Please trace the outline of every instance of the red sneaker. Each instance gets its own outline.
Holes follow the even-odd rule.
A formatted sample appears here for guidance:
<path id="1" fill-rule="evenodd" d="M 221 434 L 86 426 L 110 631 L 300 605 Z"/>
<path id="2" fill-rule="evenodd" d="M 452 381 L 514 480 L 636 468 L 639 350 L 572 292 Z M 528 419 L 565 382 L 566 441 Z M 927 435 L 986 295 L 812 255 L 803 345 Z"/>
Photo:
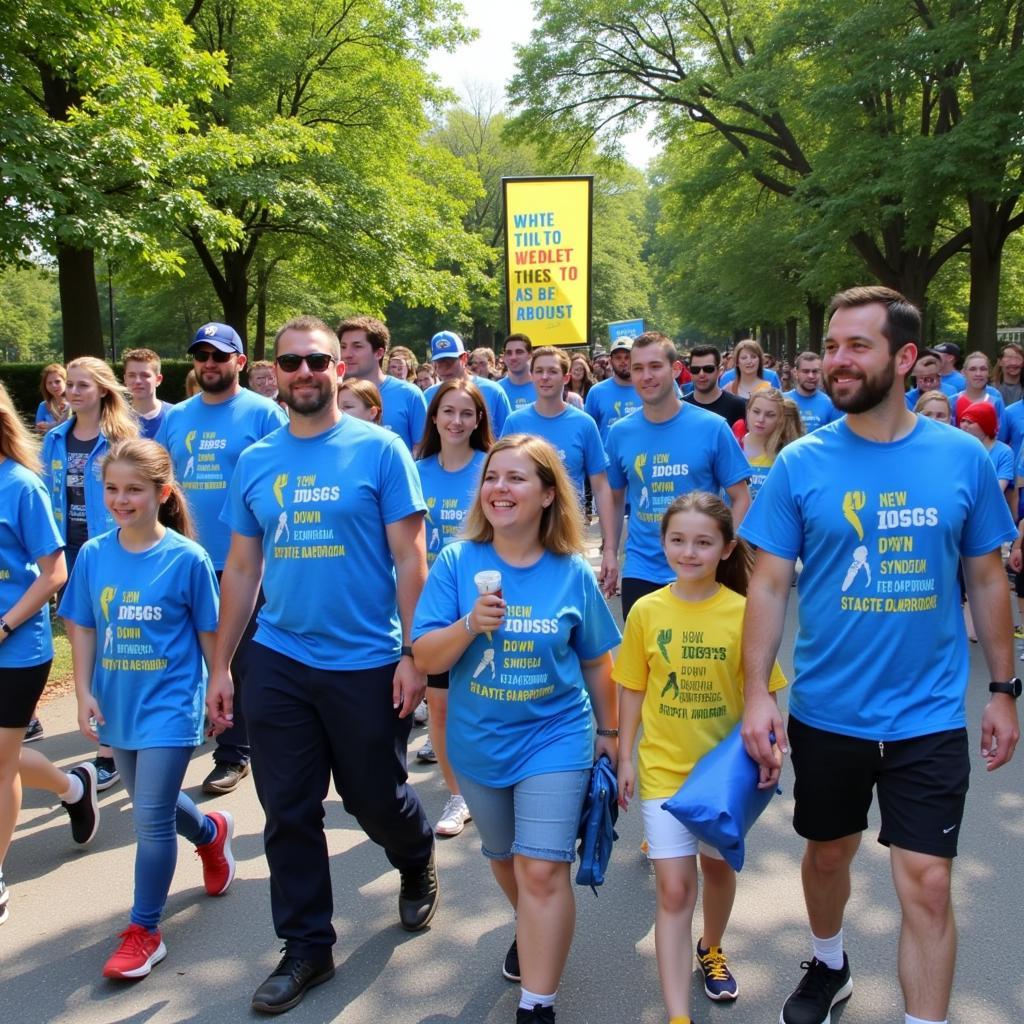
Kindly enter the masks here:
<path id="1" fill-rule="evenodd" d="M 139 925 L 132 923 L 120 935 L 121 943 L 117 950 L 108 960 L 103 970 L 103 976 L 108 978 L 131 979 L 142 978 L 149 974 L 153 966 L 163 960 L 167 954 L 166 948 L 162 941 L 159 930 L 150 931 Z"/>
<path id="2" fill-rule="evenodd" d="M 226 892 L 232 881 L 235 873 L 235 863 L 231 848 L 231 841 L 233 834 L 233 819 L 230 813 L 214 811 L 207 815 L 216 825 L 216 834 L 213 840 L 206 844 L 196 847 L 196 852 L 203 862 L 203 870 L 204 882 L 207 894 L 211 896 L 218 896 Z"/>

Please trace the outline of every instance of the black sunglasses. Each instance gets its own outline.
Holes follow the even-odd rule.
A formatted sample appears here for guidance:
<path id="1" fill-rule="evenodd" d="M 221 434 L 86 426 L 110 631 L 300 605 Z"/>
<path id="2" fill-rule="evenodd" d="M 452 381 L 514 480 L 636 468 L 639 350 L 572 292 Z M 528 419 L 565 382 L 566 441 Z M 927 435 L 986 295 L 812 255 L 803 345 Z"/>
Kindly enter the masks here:
<path id="1" fill-rule="evenodd" d="M 716 372 L 718 368 L 715 364 L 701 365 L 699 366 L 691 364 L 690 369 L 691 374 L 697 374 L 706 373 L 710 374 Z"/>
<path id="2" fill-rule="evenodd" d="M 288 373 L 296 372 L 304 361 L 311 372 L 324 372 L 335 359 L 332 355 L 325 353 L 318 353 L 314 352 L 306 355 L 290 354 L 283 354 L 278 356 L 275 361 L 278 367 Z"/>
<path id="3" fill-rule="evenodd" d="M 204 363 L 212 359 L 214 362 L 222 364 L 228 362 L 235 353 L 212 349 L 210 350 L 193 350 L 190 354 L 194 361 L 200 363 Z"/>

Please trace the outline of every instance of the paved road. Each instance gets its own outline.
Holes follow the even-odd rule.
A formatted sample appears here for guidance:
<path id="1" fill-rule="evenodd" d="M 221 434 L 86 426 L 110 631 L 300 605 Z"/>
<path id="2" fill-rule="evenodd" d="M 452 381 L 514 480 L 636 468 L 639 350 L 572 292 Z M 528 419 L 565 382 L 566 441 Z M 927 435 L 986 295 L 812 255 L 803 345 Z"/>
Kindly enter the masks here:
<path id="1" fill-rule="evenodd" d="M 247 1007 L 252 991 L 279 957 L 270 919 L 267 868 L 262 853 L 262 814 L 249 779 L 236 793 L 210 802 L 235 814 L 238 875 L 229 893 L 217 900 L 203 896 L 199 862 L 183 842 L 163 928 L 169 957 L 143 982 L 117 985 L 99 974 L 130 907 L 133 852 L 130 813 L 123 787 L 104 794 L 100 834 L 85 851 L 73 846 L 63 811 L 38 792 L 29 792 L 4 872 L 12 889 L 10 920 L 0 930 L 0 989 L 4 1021 L 133 1024 L 196 1021 L 218 1024 L 257 1018 Z M 443 903 L 429 931 L 411 936 L 397 926 L 398 877 L 331 795 L 325 808 L 335 887 L 338 975 L 288 1015 L 290 1024 L 327 1021 L 504 1024 L 513 1021 L 519 990 L 502 979 L 499 966 L 513 932 L 510 915 L 479 853 L 474 830 L 438 844 Z M 1020 1024 L 1024 1019 L 1024 978 L 1019 969 L 1022 930 L 1021 853 L 1024 848 L 1024 756 L 994 776 L 985 776 L 978 755 L 954 879 L 962 946 L 951 1020 L 964 1024 Z M 623 816 L 609 880 L 598 897 L 578 888 L 578 928 L 559 998 L 561 1024 L 659 1023 L 664 1019 L 653 958 L 653 875 L 639 852 L 640 820 L 635 811 Z M 742 989 L 736 1006 L 712 1006 L 694 984 L 696 1019 L 704 1024 L 773 1024 L 809 950 L 799 882 L 800 845 L 789 826 L 792 804 L 787 785 L 754 831 L 726 947 Z M 903 1022 L 894 966 L 898 923 L 886 852 L 868 836 L 856 865 L 846 932 L 855 981 L 855 995 L 833 1018 L 846 1024 Z M 44 709 L 47 737 L 38 747 L 63 767 L 72 766 L 87 750 L 74 728 L 73 698 L 64 698 Z M 430 815 L 437 818 L 445 800 L 437 770 L 414 764 L 410 771 Z M 989 677 L 977 648 L 973 648 L 969 711 L 974 741 Z M 193 797 L 210 764 L 208 747 L 197 752 L 185 781 Z M 793 617 L 791 607 L 784 652 L 791 647 Z M 422 743 L 426 730 L 416 729 L 411 748 Z"/>

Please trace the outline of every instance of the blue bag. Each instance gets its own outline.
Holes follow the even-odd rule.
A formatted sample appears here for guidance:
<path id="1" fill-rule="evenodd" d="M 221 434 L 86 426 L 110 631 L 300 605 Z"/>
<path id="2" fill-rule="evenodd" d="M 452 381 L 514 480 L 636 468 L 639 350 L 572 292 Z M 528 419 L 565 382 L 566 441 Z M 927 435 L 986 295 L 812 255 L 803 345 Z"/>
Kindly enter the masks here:
<path id="1" fill-rule="evenodd" d="M 759 771 L 757 763 L 747 753 L 740 734 L 741 723 L 737 723 L 727 737 L 700 759 L 676 794 L 663 803 L 662 807 L 675 817 L 699 840 L 718 850 L 733 869 L 740 872 L 745 858 L 744 837 L 771 800 L 774 788 L 758 789 Z"/>
<path id="2" fill-rule="evenodd" d="M 594 765 L 589 788 L 584 800 L 578 835 L 579 843 L 578 849 L 580 861 L 575 884 L 590 886 L 596 896 L 596 887 L 602 885 L 614 842 L 618 837 L 614 827 L 618 814 L 616 775 L 607 756 L 603 754 Z"/>

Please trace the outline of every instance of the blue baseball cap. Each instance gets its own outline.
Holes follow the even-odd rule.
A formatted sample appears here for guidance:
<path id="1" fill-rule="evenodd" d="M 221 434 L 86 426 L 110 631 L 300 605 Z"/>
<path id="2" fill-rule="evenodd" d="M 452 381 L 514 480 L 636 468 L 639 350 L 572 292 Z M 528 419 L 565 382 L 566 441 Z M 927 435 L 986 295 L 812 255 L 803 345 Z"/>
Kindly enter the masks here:
<path id="1" fill-rule="evenodd" d="M 243 353 L 243 347 L 241 339 L 237 332 L 230 326 L 222 323 L 210 322 L 199 328 L 188 350 L 190 353 L 198 344 L 206 343 L 218 350 L 224 352 Z"/>
<path id="2" fill-rule="evenodd" d="M 431 360 L 435 360 L 458 357 L 466 351 L 462 340 L 456 333 L 449 331 L 440 331 L 431 338 Z"/>

